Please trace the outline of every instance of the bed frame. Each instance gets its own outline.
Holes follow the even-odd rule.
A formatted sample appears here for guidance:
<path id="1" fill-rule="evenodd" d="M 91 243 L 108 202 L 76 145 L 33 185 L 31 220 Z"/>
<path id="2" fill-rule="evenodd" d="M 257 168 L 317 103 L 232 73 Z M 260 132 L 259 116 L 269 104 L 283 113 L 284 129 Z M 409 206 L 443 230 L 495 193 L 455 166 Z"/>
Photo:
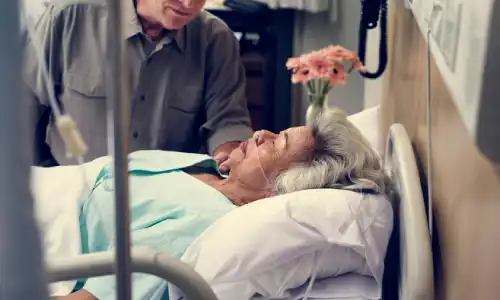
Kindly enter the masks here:
<path id="1" fill-rule="evenodd" d="M 432 300 L 434 296 L 433 264 L 430 238 L 424 201 L 416 160 L 410 139 L 402 124 L 393 124 L 389 130 L 387 141 L 385 160 L 385 167 L 391 175 L 394 186 L 394 190 L 390 194 L 390 199 L 393 205 L 395 213 L 393 234 L 390 239 L 386 256 L 383 284 L 383 300 Z"/>
<path id="2" fill-rule="evenodd" d="M 141 273 L 153 275 L 166 280 L 182 290 L 188 300 L 217 300 L 217 298 L 212 290 L 203 278 L 190 267 L 179 260 L 164 253 L 157 252 L 140 249 L 132 249 L 131 256 L 131 268 L 133 273 Z M 55 282 L 81 279 L 115 274 L 115 256 L 113 252 L 104 252 L 81 255 L 76 257 L 63 259 L 55 259 L 48 263 L 47 269 L 49 282 Z"/>
<path id="3" fill-rule="evenodd" d="M 385 161 L 385 167 L 391 175 L 394 186 L 394 190 L 389 195 L 395 211 L 394 229 L 390 239 L 386 257 L 383 290 L 383 300 L 432 300 L 434 296 L 433 265 L 430 238 L 424 201 L 416 161 L 411 143 L 405 128 L 400 124 L 393 124 L 388 133 Z M 132 250 L 132 271 L 151 274 L 162 278 L 178 287 L 184 292 L 189 300 L 217 300 L 212 290 L 200 276 L 192 269 L 180 261 L 166 254 L 140 250 Z M 114 274 L 114 256 L 112 252 L 84 255 L 70 259 L 56 260 L 49 264 L 49 280 L 53 282 L 70 280 Z"/>

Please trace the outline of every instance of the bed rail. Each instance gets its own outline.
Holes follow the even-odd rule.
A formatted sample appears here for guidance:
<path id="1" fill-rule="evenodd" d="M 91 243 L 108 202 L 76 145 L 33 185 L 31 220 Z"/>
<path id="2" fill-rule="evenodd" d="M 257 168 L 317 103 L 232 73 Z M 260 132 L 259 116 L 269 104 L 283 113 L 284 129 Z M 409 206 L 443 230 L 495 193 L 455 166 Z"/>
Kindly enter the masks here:
<path id="1" fill-rule="evenodd" d="M 417 300 L 421 299 L 430 300 L 434 299 L 433 261 L 431 243 L 424 200 L 415 156 L 411 141 L 403 125 L 394 123 L 389 130 L 385 160 L 385 168 L 391 173 L 398 199 L 397 223 L 399 234 L 399 270 L 394 270 L 399 272 L 399 300 Z"/>
<path id="2" fill-rule="evenodd" d="M 179 260 L 167 254 L 143 249 L 132 249 L 131 256 L 131 267 L 133 272 L 153 275 L 163 279 L 176 286 L 183 291 L 187 298 L 182 300 L 217 300 L 216 296 L 205 280 L 190 267 Z M 49 282 L 55 282 L 111 275 L 115 274 L 115 254 L 112 252 L 103 252 L 97 253 L 87 254 L 69 258 L 50 260 L 47 265 L 48 278 Z"/>

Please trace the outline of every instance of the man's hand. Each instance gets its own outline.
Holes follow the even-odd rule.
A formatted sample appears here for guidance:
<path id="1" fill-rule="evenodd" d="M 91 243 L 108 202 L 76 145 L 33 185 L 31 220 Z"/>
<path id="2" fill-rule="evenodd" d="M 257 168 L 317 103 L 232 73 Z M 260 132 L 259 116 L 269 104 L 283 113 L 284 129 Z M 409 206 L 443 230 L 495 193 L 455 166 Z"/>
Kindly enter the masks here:
<path id="1" fill-rule="evenodd" d="M 214 158 L 216 161 L 219 167 L 220 173 L 224 173 L 230 170 L 227 165 L 223 164 L 228 161 L 230 155 L 233 150 L 238 148 L 240 144 L 240 142 L 229 142 L 222 145 L 217 148 L 214 154 Z"/>
<path id="2" fill-rule="evenodd" d="M 59 296 L 53 297 L 50 299 L 55 300 L 99 300 L 91 294 L 85 290 L 81 290 L 66 296 Z"/>

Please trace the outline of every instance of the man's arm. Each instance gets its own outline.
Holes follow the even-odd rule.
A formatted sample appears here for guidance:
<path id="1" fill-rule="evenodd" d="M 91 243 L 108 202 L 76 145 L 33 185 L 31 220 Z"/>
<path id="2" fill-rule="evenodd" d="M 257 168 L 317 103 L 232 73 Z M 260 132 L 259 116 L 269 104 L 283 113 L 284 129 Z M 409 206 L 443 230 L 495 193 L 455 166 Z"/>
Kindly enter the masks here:
<path id="1" fill-rule="evenodd" d="M 23 96 L 27 98 L 31 115 L 31 124 L 35 155 L 35 164 L 41 164 L 46 160 L 52 159 L 49 149 L 45 142 L 46 127 L 48 123 L 48 113 L 50 113 L 49 97 L 50 93 L 55 94 L 56 87 L 60 85 L 62 59 L 62 39 L 64 31 L 61 13 L 54 11 L 54 7 L 50 6 L 41 17 L 32 31 L 32 37 L 28 36 L 24 45 L 24 56 L 22 73 L 25 92 Z M 44 75 L 42 68 L 45 68 L 50 77 L 49 82 Z M 44 61 L 39 61 L 40 57 Z"/>
<path id="2" fill-rule="evenodd" d="M 205 105 L 207 121 L 202 127 L 208 134 L 207 147 L 210 154 L 215 155 L 222 153 L 229 153 L 239 145 L 239 143 L 251 137 L 253 132 L 250 126 L 250 120 L 245 93 L 245 72 L 239 54 L 239 45 L 237 40 L 234 35 L 227 26 L 221 23 L 215 23 L 215 32 L 206 53 L 207 57 L 205 90 Z"/>
<path id="3" fill-rule="evenodd" d="M 52 300 L 100 300 L 98 299 L 88 292 L 84 290 L 81 290 L 66 296 L 61 296 L 53 297 Z"/>

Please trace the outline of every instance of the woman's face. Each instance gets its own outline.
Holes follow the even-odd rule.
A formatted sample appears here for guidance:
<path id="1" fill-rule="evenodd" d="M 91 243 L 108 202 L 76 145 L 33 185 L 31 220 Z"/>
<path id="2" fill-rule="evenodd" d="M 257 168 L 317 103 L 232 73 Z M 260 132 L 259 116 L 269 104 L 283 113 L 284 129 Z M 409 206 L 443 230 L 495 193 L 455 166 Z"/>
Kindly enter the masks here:
<path id="1" fill-rule="evenodd" d="M 311 128 L 303 126 L 290 128 L 278 134 L 273 134 L 269 132 L 265 131 L 261 133 L 258 139 L 251 139 L 242 143 L 239 148 L 233 151 L 229 157 L 232 162 L 229 180 L 237 180 L 242 184 L 252 189 L 263 190 L 271 188 L 269 185 L 273 182 L 278 174 L 292 166 L 295 163 L 307 161 L 312 153 L 314 142 Z"/>
<path id="2" fill-rule="evenodd" d="M 138 14 L 143 18 L 150 22 L 160 24 L 164 29 L 171 30 L 175 30 L 180 29 L 196 17 L 202 10 L 207 0 L 137 0 L 138 5 L 137 8 Z"/>

